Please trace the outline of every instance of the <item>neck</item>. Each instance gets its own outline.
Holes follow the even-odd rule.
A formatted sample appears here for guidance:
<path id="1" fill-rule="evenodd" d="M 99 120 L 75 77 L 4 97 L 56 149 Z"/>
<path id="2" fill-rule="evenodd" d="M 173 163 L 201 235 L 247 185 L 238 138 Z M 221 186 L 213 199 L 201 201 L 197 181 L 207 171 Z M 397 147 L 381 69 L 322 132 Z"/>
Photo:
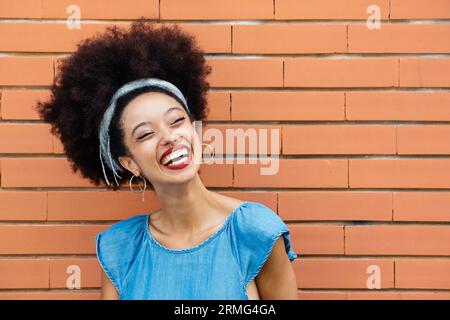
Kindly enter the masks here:
<path id="1" fill-rule="evenodd" d="M 160 215 L 160 221 L 163 221 L 164 228 L 167 232 L 172 234 L 191 233 L 191 234 L 203 229 L 205 225 L 205 220 L 211 216 L 207 214 L 214 212 L 220 206 L 212 192 L 206 189 L 198 174 L 194 178 L 184 184 L 178 184 L 174 186 L 164 186 L 164 188 L 159 188 L 155 186 L 155 191 L 160 201 L 161 206 Z"/>

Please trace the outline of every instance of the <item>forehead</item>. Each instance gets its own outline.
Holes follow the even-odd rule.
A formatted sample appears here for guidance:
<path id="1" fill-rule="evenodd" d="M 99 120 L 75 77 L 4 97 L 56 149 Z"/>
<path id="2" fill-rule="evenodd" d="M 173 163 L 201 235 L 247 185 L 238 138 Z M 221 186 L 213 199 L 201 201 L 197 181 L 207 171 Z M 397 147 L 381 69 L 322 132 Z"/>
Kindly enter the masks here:
<path id="1" fill-rule="evenodd" d="M 148 92 L 139 95 L 130 101 L 125 108 L 122 115 L 122 120 L 126 127 L 130 128 L 137 124 L 140 121 L 146 120 L 151 121 L 154 119 L 158 119 L 163 117 L 166 110 L 172 107 L 176 107 L 183 108 L 176 99 L 166 94 L 159 92 Z"/>

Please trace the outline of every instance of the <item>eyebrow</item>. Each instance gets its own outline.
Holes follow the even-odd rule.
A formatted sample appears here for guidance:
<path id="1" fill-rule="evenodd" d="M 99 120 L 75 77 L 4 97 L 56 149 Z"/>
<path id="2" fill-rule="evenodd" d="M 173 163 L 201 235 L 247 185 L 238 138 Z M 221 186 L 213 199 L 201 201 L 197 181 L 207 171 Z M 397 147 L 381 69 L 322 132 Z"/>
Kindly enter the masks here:
<path id="1" fill-rule="evenodd" d="M 135 126 L 131 133 L 131 136 L 133 136 L 134 132 L 141 126 L 146 125 L 144 124 L 149 124 L 153 123 L 149 121 L 145 121 L 140 123 Z M 176 110 L 182 110 L 178 107 L 172 107 L 165 111 L 164 116 L 165 116 L 170 112 Z"/>

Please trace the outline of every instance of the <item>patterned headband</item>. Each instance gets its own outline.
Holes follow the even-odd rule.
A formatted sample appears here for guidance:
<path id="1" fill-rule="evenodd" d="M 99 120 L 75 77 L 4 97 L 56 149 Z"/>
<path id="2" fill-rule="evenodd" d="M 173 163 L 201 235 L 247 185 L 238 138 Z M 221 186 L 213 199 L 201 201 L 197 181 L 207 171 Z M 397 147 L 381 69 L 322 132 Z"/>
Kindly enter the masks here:
<path id="1" fill-rule="evenodd" d="M 118 99 L 123 96 L 137 89 L 148 87 L 153 87 L 161 89 L 174 95 L 181 101 L 188 114 L 190 114 L 186 99 L 180 90 L 176 86 L 169 82 L 158 78 L 148 78 L 137 80 L 127 83 L 118 89 L 113 96 L 100 124 L 99 135 L 99 154 L 105 179 L 108 185 L 110 184 L 106 174 L 103 160 L 104 158 L 108 166 L 113 172 L 116 184 L 119 185 L 115 176 L 121 178 L 116 171 L 123 172 L 124 170 L 111 155 L 109 129 L 111 121 L 114 115 Z"/>

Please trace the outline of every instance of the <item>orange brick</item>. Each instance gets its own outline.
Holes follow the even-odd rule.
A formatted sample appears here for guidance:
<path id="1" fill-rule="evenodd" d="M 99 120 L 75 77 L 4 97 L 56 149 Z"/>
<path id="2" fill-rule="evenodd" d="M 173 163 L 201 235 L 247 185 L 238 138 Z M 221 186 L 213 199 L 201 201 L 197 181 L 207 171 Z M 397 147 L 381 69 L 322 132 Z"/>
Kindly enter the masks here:
<path id="1" fill-rule="evenodd" d="M 233 53 L 248 53 L 264 54 L 273 53 L 282 54 L 291 53 L 295 54 L 304 53 L 339 53 L 347 51 L 346 29 L 346 25 L 316 25 L 294 24 L 266 24 L 262 25 L 233 25 Z"/>
<path id="2" fill-rule="evenodd" d="M 371 290 L 363 292 L 354 291 L 350 291 L 346 293 L 348 300 L 450 300 L 450 293 L 446 292 L 432 291 L 393 291 L 383 291 Z"/>
<path id="3" fill-rule="evenodd" d="M 72 221 L 77 220 L 122 220 L 133 216 L 137 214 L 149 213 L 159 208 L 159 200 L 153 191 L 145 191 L 144 202 L 138 201 L 141 193 L 137 194 L 133 193 L 129 189 L 125 191 L 108 192 L 96 191 L 85 192 L 67 191 L 48 191 L 48 220 L 61 221 L 68 220 Z"/>
<path id="4" fill-rule="evenodd" d="M 62 142 L 61 144 L 61 140 L 58 137 L 54 136 L 52 136 L 53 148 L 53 154 L 65 154 L 64 148 Z"/>
<path id="5" fill-rule="evenodd" d="M 50 288 L 58 288 L 71 289 L 67 283 L 68 278 L 79 273 L 80 278 L 80 288 L 84 289 L 87 288 L 97 288 L 101 287 L 101 268 L 97 258 L 87 258 L 71 259 L 63 258 L 61 259 L 49 259 L 50 269 Z M 74 285 L 71 281 L 69 285 Z"/>
<path id="6" fill-rule="evenodd" d="M 232 103 L 231 114 L 232 120 L 282 121 L 287 120 L 344 120 L 344 93 L 340 92 L 323 92 L 325 91 L 309 92 L 271 91 L 258 91 L 246 92 L 231 92 Z"/>
<path id="7" fill-rule="evenodd" d="M 450 86 L 450 59 L 444 58 L 411 59 L 405 58 L 400 58 L 400 87 L 446 87 Z"/>
<path id="8" fill-rule="evenodd" d="M 216 164 L 202 164 L 200 168 L 201 173 L 200 171 L 199 175 L 205 186 L 220 187 L 231 187 L 233 183 L 233 164 L 225 164 L 227 163 L 220 164 Z M 206 153 L 208 149 L 206 149 L 205 152 Z"/>
<path id="9" fill-rule="evenodd" d="M 211 87 L 282 87 L 283 83 L 283 64 L 282 59 L 276 58 L 252 59 L 238 59 L 212 58 L 206 62 L 212 67 L 212 71 L 209 80 Z"/>
<path id="10" fill-rule="evenodd" d="M 5 289 L 32 288 L 49 288 L 49 263 L 48 259 L 39 259 L 34 258 L 30 259 L 9 259 L 0 259 L 0 268 L 2 275 L 0 278 L 0 288 Z M 12 239 L 11 239 L 13 241 L 17 241 Z"/>
<path id="11" fill-rule="evenodd" d="M 450 221 L 450 192 L 395 192 L 393 200 L 394 210 L 394 221 Z"/>
<path id="12" fill-rule="evenodd" d="M 81 187 L 94 186 L 86 179 L 82 178 L 79 172 L 75 173 L 72 172 L 70 164 L 65 158 L 53 158 L 43 157 L 41 158 L 34 157 L 30 158 L 2 158 L 2 175 L 1 179 L 2 187 L 40 187 L 63 186 L 76 186 Z"/>
<path id="13" fill-rule="evenodd" d="M 367 125 L 298 125 L 292 126 L 287 124 L 283 128 L 283 154 L 396 154 L 396 141 L 395 126 Z"/>
<path id="14" fill-rule="evenodd" d="M 95 24 L 82 24 L 80 29 L 70 29 L 64 24 L 58 23 L 52 24 L 30 23 L 23 24 L 11 23 L 0 24 L 0 51 L 25 52 L 72 52 L 76 50 L 76 46 L 82 40 L 104 32 L 106 28 L 115 25 L 122 29 L 128 30 L 131 23 L 119 23 L 113 24 L 109 23 Z M 207 53 L 227 53 L 231 52 L 231 26 L 227 25 L 181 24 L 177 24 L 181 29 L 193 35 L 201 48 Z"/>
<path id="15" fill-rule="evenodd" d="M 1 93 L 1 119 L 8 120 L 13 120 L 17 119 L 24 120 L 38 120 L 40 119 L 36 110 L 35 111 L 35 107 L 38 101 L 44 102 L 48 99 L 50 95 L 50 91 L 46 90 L 31 90 L 24 89 L 20 90 L 3 90 Z"/>
<path id="16" fill-rule="evenodd" d="M 208 108 L 207 121 L 213 121 L 215 120 L 226 121 L 231 119 L 230 102 L 230 92 L 214 92 L 208 91 Z"/>
<path id="17" fill-rule="evenodd" d="M 248 192 L 236 191 L 223 191 L 218 193 L 238 199 L 249 201 L 254 201 L 259 202 L 265 205 L 270 208 L 275 212 L 277 212 L 277 199 L 278 193 L 269 191 L 265 192 L 260 192 L 256 191 L 254 192 L 248 191 Z"/>
<path id="18" fill-rule="evenodd" d="M 95 254 L 95 235 L 107 228 L 111 224 L 105 225 L 66 225 L 62 224 L 23 225 L 13 224 L 15 225 L 0 225 L 0 251 L 3 254 Z"/>
<path id="19" fill-rule="evenodd" d="M 206 53 L 231 53 L 231 26 L 227 24 L 209 24 L 197 23 L 199 24 L 189 23 L 184 24 L 178 23 L 172 23 L 164 22 L 164 25 L 168 25 L 168 26 L 176 24 L 184 31 L 189 34 L 193 36 L 198 47 Z"/>
<path id="20" fill-rule="evenodd" d="M 223 20 L 228 19 L 237 20 L 260 19 L 273 19 L 273 0 L 229 0 L 225 2 L 218 0 L 192 0 L 188 1 L 180 0 L 161 0 L 160 3 L 161 19 L 169 19 L 186 20 L 190 19 L 201 20 Z"/>
<path id="21" fill-rule="evenodd" d="M 0 292 L 0 299 L 3 300 L 100 300 L 101 296 L 100 290 L 85 291 L 77 290 L 52 290 L 50 291 L 29 291 L 31 292 L 23 291 L 6 291 Z"/>
<path id="22" fill-rule="evenodd" d="M 69 6 L 74 5 L 78 6 L 81 11 L 81 19 L 136 19 L 144 15 L 146 19 L 157 19 L 159 16 L 159 7 L 158 0 L 115 0 L 117 1 L 99 0 L 94 1 L 86 0 L 42 0 L 42 12 L 43 18 L 61 18 L 65 19 L 70 17 L 73 15 L 72 11 L 66 12 L 69 10 Z"/>
<path id="23" fill-rule="evenodd" d="M 202 128 L 203 143 L 211 144 L 215 152 L 217 160 L 221 159 L 225 163 L 222 154 L 233 155 L 247 154 L 255 155 L 279 155 L 281 150 L 281 138 L 282 132 L 280 126 L 270 125 L 265 126 L 249 125 L 219 125 L 207 124 Z M 204 151 L 205 155 L 210 154 L 210 149 L 205 146 Z"/>
<path id="24" fill-rule="evenodd" d="M 355 53 L 446 53 L 450 52 L 450 25 L 441 25 L 431 24 L 427 25 L 421 24 L 406 24 L 402 25 L 398 24 L 383 24 L 381 29 L 368 29 L 365 24 L 360 24 L 356 25 L 350 24 L 348 28 L 348 41 L 349 43 L 348 52 Z"/>
<path id="25" fill-rule="evenodd" d="M 284 86 L 287 87 L 391 87 L 398 86 L 398 60 L 390 58 L 354 58 L 350 59 L 320 58 L 285 58 L 285 77 Z"/>
<path id="26" fill-rule="evenodd" d="M 0 220 L 13 220 L 15 221 L 26 220 L 45 221 L 47 214 L 47 192 L 25 191 L 8 191 L 4 190 L 0 192 Z"/>
<path id="27" fill-rule="evenodd" d="M 316 291 L 300 290 L 298 294 L 298 300 L 345 300 L 346 296 L 345 292 L 333 291 Z"/>
<path id="28" fill-rule="evenodd" d="M 306 224 L 288 224 L 291 233 L 292 245 L 293 250 L 299 255 L 318 254 L 344 254 L 344 233 L 343 226 L 338 224 L 334 225 Z"/>
<path id="29" fill-rule="evenodd" d="M 312 19 L 361 19 L 365 20 L 371 15 L 367 13 L 367 8 L 371 5 L 376 5 L 381 8 L 381 19 L 388 19 L 389 11 L 389 0 L 336 0 L 332 1 L 326 0 L 317 0 L 313 1 L 307 0 L 277 0 L 275 3 L 275 19 L 299 19 L 303 20 Z"/>
<path id="30" fill-rule="evenodd" d="M 396 288 L 403 288 L 408 289 L 412 288 L 423 289 L 450 289 L 450 261 L 446 259 L 395 259 Z"/>
<path id="31" fill-rule="evenodd" d="M 450 255 L 450 227 L 443 225 L 420 225 L 382 225 L 360 226 L 345 226 L 345 249 L 347 255 L 444 255 Z"/>
<path id="32" fill-rule="evenodd" d="M 11 57 L 0 57 L 0 85 L 10 86 L 35 85 L 51 85 L 53 82 L 53 59 L 48 57 L 25 57 L 19 56 Z"/>
<path id="33" fill-rule="evenodd" d="M 29 23 L 24 24 L 16 23 L 5 23 L 0 25 L 0 51 L 27 52 L 70 52 L 76 50 L 76 44 L 83 39 L 92 36 L 97 32 L 103 31 L 109 25 L 105 24 L 83 24 L 80 29 L 70 29 L 64 24 L 59 23 L 55 24 Z"/>
<path id="34" fill-rule="evenodd" d="M 47 124 L 28 124 L 6 123 L 0 123 L 0 153 L 51 153 L 53 149 L 52 141 L 52 137 L 50 133 L 50 126 Z"/>
<path id="35" fill-rule="evenodd" d="M 398 126 L 398 154 L 450 154 L 450 126 L 444 125 L 409 125 L 407 126 Z"/>
<path id="36" fill-rule="evenodd" d="M 339 288 L 363 288 L 367 289 L 367 282 L 372 273 L 370 266 L 379 266 L 381 275 L 380 283 L 381 289 L 393 288 L 394 284 L 394 264 L 392 260 L 388 259 L 361 259 L 311 258 L 303 258 L 296 261 L 296 277 L 299 288 L 322 288 L 326 289 Z"/>
<path id="37" fill-rule="evenodd" d="M 235 163 L 234 167 L 234 187 L 274 187 L 297 188 L 328 188 L 347 187 L 347 160 L 335 159 L 281 159 L 273 158 L 271 163 L 267 164 L 263 164 L 258 161 L 253 164 L 247 159 L 244 164 Z M 262 175 L 262 168 L 266 168 L 269 173 L 275 172 L 275 174 Z"/>
<path id="38" fill-rule="evenodd" d="M 316 291 L 312 290 L 300 290 L 298 297 L 299 300 L 450 300 L 450 293 L 446 292 L 432 291 L 397 291 L 393 290 L 388 291 L 372 290 L 331 291 L 325 290 Z"/>
<path id="39" fill-rule="evenodd" d="M 307 191 L 303 192 L 280 192 L 278 198 L 278 210 L 280 217 L 287 221 L 292 220 L 334 221 L 351 220 L 379 220 L 390 221 L 392 218 L 392 194 L 387 192 L 354 192 L 322 191 L 318 192 L 314 191 Z"/>
<path id="40" fill-rule="evenodd" d="M 41 18 L 42 14 L 41 13 L 41 0 L 30 0 L 12 1 L 8 1 L 2 0 L 4 1 L 0 1 L 0 18 Z"/>
<path id="41" fill-rule="evenodd" d="M 349 182 L 351 188 L 365 188 L 369 187 L 374 188 L 448 188 L 450 185 L 450 161 L 446 159 L 349 159 Z"/>
<path id="42" fill-rule="evenodd" d="M 428 121 L 446 121 L 450 120 L 450 92 L 428 92 L 398 91 L 394 92 L 382 91 L 350 91 L 346 93 L 346 116 L 348 120 L 383 120 Z"/>
<path id="43" fill-rule="evenodd" d="M 450 18 L 450 3 L 446 0 L 429 0 L 426 2 L 419 0 L 391 0 L 391 9 L 390 19 L 443 19 Z"/>

